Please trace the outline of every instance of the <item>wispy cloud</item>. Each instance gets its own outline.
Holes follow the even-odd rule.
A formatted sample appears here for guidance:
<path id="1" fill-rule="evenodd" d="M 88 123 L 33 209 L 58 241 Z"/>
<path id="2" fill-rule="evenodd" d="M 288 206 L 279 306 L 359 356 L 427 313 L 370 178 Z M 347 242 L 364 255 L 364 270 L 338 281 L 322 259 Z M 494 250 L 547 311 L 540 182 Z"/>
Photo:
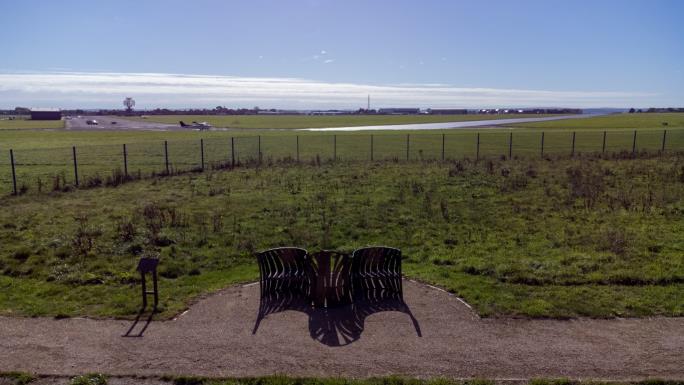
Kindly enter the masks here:
<path id="1" fill-rule="evenodd" d="M 355 108 L 364 104 L 369 93 L 376 106 L 454 107 L 553 106 L 588 107 L 637 105 L 641 101 L 648 101 L 658 95 L 650 93 L 627 92 L 565 91 L 455 87 L 439 84 L 425 84 L 379 85 L 325 82 L 294 78 L 273 78 L 145 73 L 108 73 L 52 72 L 48 73 L 0 73 L 0 106 L 13 107 L 17 105 L 71 107 L 106 107 L 119 106 L 123 97 L 130 96 L 135 97 L 140 108 L 211 106 L 216 105 L 297 108 Z"/>

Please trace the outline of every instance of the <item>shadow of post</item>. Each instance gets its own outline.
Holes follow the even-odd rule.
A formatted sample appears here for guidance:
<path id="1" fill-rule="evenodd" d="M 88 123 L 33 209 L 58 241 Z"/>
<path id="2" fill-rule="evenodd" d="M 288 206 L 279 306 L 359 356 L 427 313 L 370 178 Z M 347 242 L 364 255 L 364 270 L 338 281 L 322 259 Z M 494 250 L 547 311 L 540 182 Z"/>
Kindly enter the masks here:
<path id="1" fill-rule="evenodd" d="M 137 325 L 140 323 L 140 320 L 145 312 L 145 306 L 139 310 L 139 311 L 133 323 L 130 327 L 122 337 L 142 337 L 144 333 L 147 329 L 151 322 L 153 317 L 156 312 L 156 308 L 152 310 L 147 318 L 144 322 L 142 327 L 137 334 L 132 334 Z"/>

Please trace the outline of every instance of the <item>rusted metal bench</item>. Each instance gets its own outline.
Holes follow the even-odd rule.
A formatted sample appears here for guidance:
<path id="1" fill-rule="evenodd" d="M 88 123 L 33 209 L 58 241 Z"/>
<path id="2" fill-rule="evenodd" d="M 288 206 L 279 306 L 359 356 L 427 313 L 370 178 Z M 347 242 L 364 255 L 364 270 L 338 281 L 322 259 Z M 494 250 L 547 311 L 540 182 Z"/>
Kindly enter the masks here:
<path id="1" fill-rule="evenodd" d="M 311 286 L 311 274 L 308 254 L 305 249 L 293 247 L 281 247 L 264 251 L 256 254 L 260 272 L 260 286 L 262 298 L 269 295 L 284 293 L 297 293 L 306 296 L 310 296 Z"/>
<path id="2" fill-rule="evenodd" d="M 313 285 L 311 295 L 315 307 L 330 307 L 348 304 L 352 302 L 351 267 L 351 257 L 349 254 L 335 251 L 323 250 L 312 255 L 310 259 Z"/>
<path id="3" fill-rule="evenodd" d="M 391 299 L 398 299 L 403 301 L 402 270 L 401 269 L 401 250 L 394 248 L 382 246 L 377 246 L 373 247 L 366 247 L 355 250 L 352 255 L 352 268 L 351 270 L 354 299 L 376 300 Z"/>
<path id="4" fill-rule="evenodd" d="M 261 298 L 284 300 L 294 295 L 300 296 L 316 307 L 328 307 L 349 304 L 356 299 L 374 300 L 393 299 L 403 300 L 403 294 L 401 268 L 401 253 L 399 249 L 381 246 L 360 248 L 351 255 L 341 252 L 325 250 L 309 255 L 305 249 L 290 247 L 273 248 L 256 254 L 260 271 Z"/>

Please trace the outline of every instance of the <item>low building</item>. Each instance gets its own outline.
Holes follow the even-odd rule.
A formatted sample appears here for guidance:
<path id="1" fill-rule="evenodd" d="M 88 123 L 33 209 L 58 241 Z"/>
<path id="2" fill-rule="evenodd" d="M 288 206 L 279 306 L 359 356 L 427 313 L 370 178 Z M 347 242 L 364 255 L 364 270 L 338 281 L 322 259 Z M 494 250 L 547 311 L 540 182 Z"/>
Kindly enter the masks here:
<path id="1" fill-rule="evenodd" d="M 417 108 L 381 108 L 378 110 L 378 114 L 399 114 L 403 115 L 414 114 L 419 114 L 421 109 Z"/>
<path id="2" fill-rule="evenodd" d="M 468 110 L 466 109 L 428 109 L 428 114 L 439 115 L 464 115 L 468 114 Z"/>
<path id="3" fill-rule="evenodd" d="M 60 109 L 44 108 L 35 108 L 30 110 L 31 120 L 60 120 L 62 117 Z"/>

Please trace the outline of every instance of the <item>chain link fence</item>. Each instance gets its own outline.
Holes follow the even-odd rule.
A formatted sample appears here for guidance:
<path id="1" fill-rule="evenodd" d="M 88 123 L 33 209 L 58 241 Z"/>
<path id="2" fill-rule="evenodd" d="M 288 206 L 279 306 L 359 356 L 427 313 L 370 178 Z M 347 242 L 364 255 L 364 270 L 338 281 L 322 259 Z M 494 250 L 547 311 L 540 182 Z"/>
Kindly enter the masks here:
<path id="1" fill-rule="evenodd" d="M 684 151 L 684 130 L 611 131 L 493 132 L 415 133 L 379 133 L 277 135 L 218 137 L 208 139 L 159 141 L 122 144 L 15 150 L 0 158 L 0 195 L 30 191 L 47 192 L 82 187 L 119 184 L 127 180 L 210 169 L 230 168 L 245 165 L 279 162 L 378 161 L 420 161 L 424 160 L 483 159 L 494 157 L 513 157 L 524 158 L 550 156 L 575 156 L 585 153 L 654 153 Z"/>

